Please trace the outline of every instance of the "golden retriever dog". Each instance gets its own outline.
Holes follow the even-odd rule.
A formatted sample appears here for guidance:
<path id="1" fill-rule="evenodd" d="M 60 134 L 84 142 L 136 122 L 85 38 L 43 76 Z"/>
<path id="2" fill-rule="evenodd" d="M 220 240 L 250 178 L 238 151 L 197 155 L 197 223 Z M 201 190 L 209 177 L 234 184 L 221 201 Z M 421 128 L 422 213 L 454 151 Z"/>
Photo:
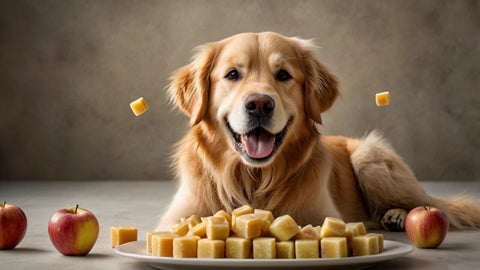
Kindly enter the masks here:
<path id="1" fill-rule="evenodd" d="M 321 114 L 331 107 L 339 93 L 336 79 L 314 56 L 315 47 L 311 41 L 266 32 L 239 34 L 220 41 L 200 46 L 191 63 L 173 73 L 168 91 L 173 103 L 189 117 L 191 127 L 184 138 L 178 143 L 173 163 L 179 182 L 178 190 L 156 229 L 165 229 L 189 215 L 208 216 L 221 209 L 229 211 L 246 204 L 253 207 L 272 211 L 275 216 L 289 214 L 301 225 L 321 225 L 326 216 L 337 217 L 347 221 L 364 221 L 370 228 L 382 225 L 385 229 L 402 230 L 407 212 L 416 206 L 429 205 L 443 209 L 452 228 L 480 228 L 480 209 L 472 201 L 462 197 L 439 199 L 427 195 L 411 170 L 395 152 L 387 141 L 375 132 L 361 139 L 338 136 L 321 136 L 317 126 L 322 123 Z"/>

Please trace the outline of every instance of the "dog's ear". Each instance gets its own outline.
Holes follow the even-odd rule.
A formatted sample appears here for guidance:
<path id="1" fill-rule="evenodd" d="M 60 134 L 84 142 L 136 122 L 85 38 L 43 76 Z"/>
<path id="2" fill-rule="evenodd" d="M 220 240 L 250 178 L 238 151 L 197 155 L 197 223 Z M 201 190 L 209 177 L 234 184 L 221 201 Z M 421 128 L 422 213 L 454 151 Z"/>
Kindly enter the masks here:
<path id="1" fill-rule="evenodd" d="M 326 67 L 317 60 L 314 55 L 315 46 L 311 41 L 294 38 L 300 48 L 300 55 L 305 75 L 304 88 L 304 97 L 305 109 L 307 116 L 316 122 L 322 125 L 321 113 L 327 110 L 332 106 L 338 95 L 338 87 L 337 78 L 328 71 Z"/>
<path id="2" fill-rule="evenodd" d="M 191 63 L 175 71 L 171 77 L 170 76 L 171 81 L 168 92 L 173 103 L 177 105 L 186 115 L 190 117 L 190 125 L 193 126 L 197 125 L 203 118 L 207 110 L 208 105 L 210 81 L 209 77 L 217 52 L 217 46 L 212 43 L 197 47 L 196 52 Z"/>

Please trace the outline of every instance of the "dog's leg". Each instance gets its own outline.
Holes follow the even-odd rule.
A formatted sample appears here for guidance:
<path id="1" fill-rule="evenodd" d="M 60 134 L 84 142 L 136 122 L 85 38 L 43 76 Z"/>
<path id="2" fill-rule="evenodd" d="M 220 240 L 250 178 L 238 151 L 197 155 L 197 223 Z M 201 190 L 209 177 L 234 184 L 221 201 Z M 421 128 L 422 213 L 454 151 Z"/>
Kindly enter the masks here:
<path id="1" fill-rule="evenodd" d="M 164 231 L 169 229 L 173 225 L 179 222 L 181 217 L 187 217 L 194 214 L 201 216 L 206 216 L 206 215 L 201 207 L 201 205 L 189 189 L 186 184 L 181 184 L 178 190 L 168 208 L 160 220 L 155 230 L 158 231 Z"/>
<path id="2" fill-rule="evenodd" d="M 384 215 L 381 220 L 381 225 L 385 230 L 394 231 L 404 231 L 405 229 L 405 223 L 406 217 L 408 213 L 405 209 L 395 208 L 396 209 L 391 209 L 387 211 Z"/>
<path id="3" fill-rule="evenodd" d="M 402 215 L 395 211 L 386 214 L 391 209 L 399 208 L 408 211 L 416 206 L 430 203 L 429 197 L 419 183 L 410 169 L 393 150 L 388 143 L 375 133 L 372 133 L 363 140 L 350 141 L 354 150 L 351 155 L 351 160 L 358 182 L 368 206 L 371 217 L 378 223 L 392 224 L 386 227 L 397 228 L 396 223 L 402 223 L 401 220 Z"/>
<path id="4" fill-rule="evenodd" d="M 348 148 L 351 154 L 351 160 L 355 173 L 356 177 L 365 199 L 371 216 L 375 222 L 388 224 L 393 218 L 395 225 L 385 225 L 387 228 L 392 227 L 397 228 L 401 226 L 405 219 L 405 213 L 418 206 L 427 205 L 438 207 L 444 211 L 448 218 L 452 228 L 480 228 L 480 207 L 468 199 L 461 197 L 449 199 L 439 199 L 432 197 L 427 194 L 419 183 L 411 170 L 399 156 L 395 152 L 387 142 L 374 132 L 364 139 L 360 140 L 351 139 L 348 143 Z M 387 212 L 395 207 L 406 210 L 400 214 L 396 211 L 389 213 Z"/>

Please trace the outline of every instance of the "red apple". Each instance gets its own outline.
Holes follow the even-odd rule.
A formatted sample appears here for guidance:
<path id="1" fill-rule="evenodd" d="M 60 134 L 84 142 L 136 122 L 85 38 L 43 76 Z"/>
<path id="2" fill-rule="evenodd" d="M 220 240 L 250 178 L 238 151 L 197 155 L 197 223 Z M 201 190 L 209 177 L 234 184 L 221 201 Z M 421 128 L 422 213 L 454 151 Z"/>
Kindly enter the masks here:
<path id="1" fill-rule="evenodd" d="M 27 220 L 26 216 L 22 210 L 18 207 L 14 205 L 8 204 L 4 200 L 3 204 L 0 204 L 0 250 L 5 249 L 13 249 L 24 237 L 26 232 L 27 226 Z"/>
<path id="2" fill-rule="evenodd" d="M 48 230 L 51 241 L 57 250 L 64 255 L 86 255 L 91 250 L 95 243 L 99 233 L 99 224 L 94 214 L 87 210 L 77 206 L 59 210 L 52 215 L 48 225 Z"/>
<path id="3" fill-rule="evenodd" d="M 419 206 L 410 211 L 405 222 L 405 229 L 410 240 L 417 248 L 436 248 L 442 243 L 449 229 L 449 223 L 447 218 L 441 209 L 429 206 Z"/>

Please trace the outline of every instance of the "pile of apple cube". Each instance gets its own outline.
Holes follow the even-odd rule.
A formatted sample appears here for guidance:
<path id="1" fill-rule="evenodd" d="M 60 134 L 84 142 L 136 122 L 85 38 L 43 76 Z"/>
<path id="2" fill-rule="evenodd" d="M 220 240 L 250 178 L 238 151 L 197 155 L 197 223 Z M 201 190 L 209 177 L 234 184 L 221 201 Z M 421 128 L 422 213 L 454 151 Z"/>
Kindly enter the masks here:
<path id="1" fill-rule="evenodd" d="M 212 216 L 200 218 L 194 215 L 182 219 L 168 231 L 148 232 L 146 252 L 153 256 L 158 256 L 180 258 L 190 258 L 273 259 L 284 259 L 341 258 L 351 256 L 375 255 L 381 252 L 383 248 L 383 235 L 371 233 L 367 235 L 365 225 L 361 222 L 346 223 L 338 218 L 326 217 L 322 226 L 307 225 L 301 228 L 291 216 L 285 215 L 275 218 L 270 211 L 259 209 L 253 209 L 247 204 L 232 211 L 231 215 L 222 210 Z"/>

